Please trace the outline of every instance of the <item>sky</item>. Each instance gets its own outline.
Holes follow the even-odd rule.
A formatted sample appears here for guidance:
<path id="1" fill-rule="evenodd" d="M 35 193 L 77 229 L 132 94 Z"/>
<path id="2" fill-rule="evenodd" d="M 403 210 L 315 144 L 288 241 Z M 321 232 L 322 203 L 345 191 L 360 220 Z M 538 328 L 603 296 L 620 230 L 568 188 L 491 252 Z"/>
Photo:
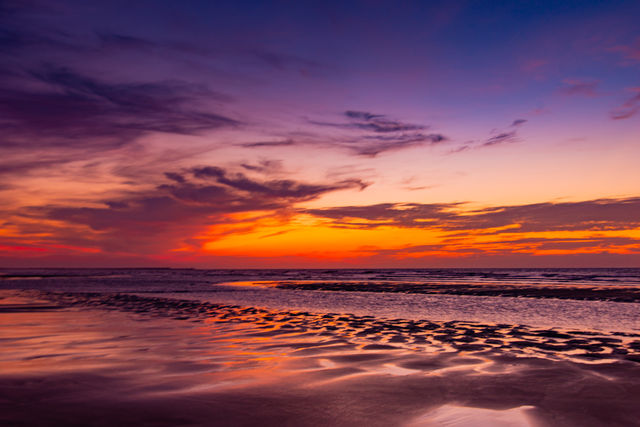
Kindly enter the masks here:
<path id="1" fill-rule="evenodd" d="M 0 267 L 370 268 L 375 267 L 640 267 L 640 3 L 636 1 L 415 1 L 108 1 L 2 0 L 0 10 Z"/>

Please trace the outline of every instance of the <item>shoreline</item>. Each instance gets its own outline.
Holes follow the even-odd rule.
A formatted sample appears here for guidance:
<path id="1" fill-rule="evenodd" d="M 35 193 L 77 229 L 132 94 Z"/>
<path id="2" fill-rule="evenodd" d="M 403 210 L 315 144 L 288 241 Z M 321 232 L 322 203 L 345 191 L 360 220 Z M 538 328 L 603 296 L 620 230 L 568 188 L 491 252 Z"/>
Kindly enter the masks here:
<path id="1" fill-rule="evenodd" d="M 38 291 L 2 291 L 0 305 L 25 306 L 19 313 L 0 310 L 2 340 L 7 344 L 0 353 L 5 371 L 0 376 L 0 421 L 10 425 L 246 425 L 258 422 L 265 425 L 407 425 L 455 425 L 456 420 L 487 419 L 498 425 L 535 426 L 630 425 L 640 417 L 640 335 L 532 328 L 522 325 L 484 324 L 469 322 L 393 319 L 365 316 L 267 309 L 125 294 L 79 293 L 50 293 Z M 57 308 L 39 310 L 45 302 Z"/>
<path id="2" fill-rule="evenodd" d="M 567 352 L 572 358 L 586 360 L 612 360 L 625 359 L 640 362 L 640 332 L 609 332 L 590 330 L 577 330 L 570 328 L 542 328 L 519 324 L 491 324 L 462 320 L 439 320 L 390 318 L 342 313 L 315 313 L 297 310 L 276 310 L 259 307 L 212 303 L 204 301 L 121 294 L 48 293 L 41 296 L 60 302 L 64 306 L 96 307 L 121 310 L 155 316 L 198 322 L 218 318 L 230 321 L 259 322 L 264 320 L 271 321 L 274 315 L 279 316 L 285 328 L 293 327 L 287 321 L 294 321 L 295 326 L 337 334 L 347 331 L 347 338 L 381 342 L 386 345 L 392 343 L 409 343 L 417 345 L 428 345 L 432 348 L 440 346 L 449 350 L 468 351 L 483 351 L 519 348 L 540 351 L 545 356 L 563 354 L 557 352 Z M 251 315 L 251 319 L 246 319 L 246 315 Z"/>

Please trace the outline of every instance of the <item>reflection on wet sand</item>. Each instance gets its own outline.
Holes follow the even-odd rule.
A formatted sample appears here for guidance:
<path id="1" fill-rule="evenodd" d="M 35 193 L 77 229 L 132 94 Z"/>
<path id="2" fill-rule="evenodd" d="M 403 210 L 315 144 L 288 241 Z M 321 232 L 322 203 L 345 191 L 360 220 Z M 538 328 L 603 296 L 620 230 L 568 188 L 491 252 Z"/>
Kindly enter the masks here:
<path id="1" fill-rule="evenodd" d="M 342 314 L 285 311 L 120 294 L 76 294 L 29 292 L 6 293 L 0 304 L 25 307 L 19 312 L 0 311 L 0 364 L 0 424 L 17 425 L 258 425 L 458 425 L 470 419 L 501 425 L 635 425 L 640 417 L 640 336 L 632 333 L 604 334 L 592 331 L 530 328 L 524 325 L 488 324 L 468 322 L 392 319 Z M 36 304 L 46 304 L 59 308 L 39 310 Z"/>
<path id="2" fill-rule="evenodd" d="M 444 405 L 408 423 L 405 427 L 427 427 L 437 425 L 451 427 L 534 427 L 536 424 L 528 413 L 534 407 L 528 406 L 524 406 L 501 411 L 478 408 L 472 408 L 460 407 L 452 405 Z"/>

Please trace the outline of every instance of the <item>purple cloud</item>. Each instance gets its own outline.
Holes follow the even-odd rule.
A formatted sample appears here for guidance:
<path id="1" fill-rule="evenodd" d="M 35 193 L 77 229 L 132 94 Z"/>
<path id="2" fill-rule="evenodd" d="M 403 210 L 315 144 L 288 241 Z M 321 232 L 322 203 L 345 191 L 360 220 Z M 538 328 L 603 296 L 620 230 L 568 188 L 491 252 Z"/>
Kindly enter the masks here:
<path id="1" fill-rule="evenodd" d="M 238 144 L 239 146 L 247 148 L 271 147 L 288 146 L 296 145 L 294 141 L 290 139 L 285 140 L 269 141 L 264 141 L 245 143 Z"/>
<path id="2" fill-rule="evenodd" d="M 68 69 L 52 68 L 48 67 L 30 73 L 33 82 L 39 84 L 15 88 L 7 86 L 0 87 L 0 111 L 6 131 L 4 135 L 5 141 L 23 144 L 66 145 L 80 146 L 98 142 L 108 148 L 132 141 L 146 133 L 157 132 L 191 135 L 222 127 L 238 126 L 238 121 L 195 106 L 202 105 L 204 101 L 222 101 L 225 97 L 215 93 L 202 86 L 179 81 L 169 81 L 146 83 L 109 83 L 78 74 Z"/>
<path id="3" fill-rule="evenodd" d="M 202 179 L 211 180 L 235 190 L 249 193 L 256 197 L 259 195 L 275 199 L 283 199 L 299 201 L 304 201 L 313 199 L 324 193 L 343 189 L 354 188 L 361 190 L 365 189 L 369 184 L 357 179 L 349 179 L 340 181 L 330 184 L 306 184 L 287 179 L 279 180 L 270 180 L 261 182 L 249 178 L 245 175 L 241 173 L 229 174 L 222 168 L 211 166 L 197 167 L 192 169 L 193 177 Z"/>
<path id="4" fill-rule="evenodd" d="M 529 121 L 525 119 L 515 119 L 509 127 L 513 130 L 506 129 L 501 131 L 493 130 L 494 135 L 485 140 L 479 147 L 487 147 L 507 143 L 512 143 L 518 141 L 518 128 L 522 127 L 522 126 Z M 468 145 L 466 145 L 455 151 L 458 152 L 467 149 Z"/>
<path id="5" fill-rule="evenodd" d="M 502 132 L 498 134 L 487 139 L 481 146 L 491 146 L 499 144 L 515 142 L 517 140 L 516 135 L 517 135 L 516 131 L 512 131 L 508 132 Z"/>
<path id="6" fill-rule="evenodd" d="M 322 209 L 313 209 L 304 211 L 312 215 L 333 220 L 337 227 L 372 228 L 383 226 L 393 226 L 411 228 L 431 228 L 451 232 L 463 232 L 459 236 L 466 236 L 468 231 L 486 231 L 511 226 L 507 231 L 490 231 L 499 234 L 505 232 L 513 233 L 570 230 L 622 230 L 640 227 L 640 198 L 628 199 L 602 199 L 582 202 L 550 203 L 495 207 L 471 211 L 460 211 L 461 204 L 383 204 L 364 206 L 350 206 Z"/>
<path id="7" fill-rule="evenodd" d="M 617 45 L 610 49 L 611 51 L 620 53 L 624 59 L 626 65 L 630 65 L 635 63 L 640 62 L 640 36 L 635 41 L 635 43 L 623 45 Z"/>
<path id="8" fill-rule="evenodd" d="M 348 110 L 343 113 L 348 122 L 342 123 L 311 121 L 312 124 L 350 131 L 348 135 L 334 137 L 327 143 L 327 138 L 324 138 L 324 144 L 346 148 L 357 155 L 369 157 L 374 157 L 383 152 L 398 150 L 423 145 L 435 145 L 447 141 L 447 137 L 438 133 L 426 133 L 428 126 L 421 125 L 390 119 L 385 115 L 362 111 Z"/>
<path id="9" fill-rule="evenodd" d="M 128 193 L 102 201 L 105 207 L 96 207 L 94 201 L 88 206 L 67 206 L 60 204 L 29 206 L 6 212 L 4 216 L 17 218 L 16 226 L 21 230 L 22 237 L 17 239 L 29 238 L 30 231 L 39 233 L 38 242 L 93 247 L 108 251 L 144 254 L 157 253 L 175 248 L 179 243 L 190 239 L 211 225 L 229 221 L 224 215 L 231 213 L 269 211 L 274 216 L 275 212 L 291 210 L 298 203 L 315 199 L 324 194 L 341 190 L 366 188 L 368 184 L 358 179 L 351 179 L 315 184 L 289 180 L 254 180 L 241 173 L 232 173 L 217 166 L 203 166 L 180 172 L 166 172 L 165 176 L 169 181 L 158 185 L 150 190 Z M 11 243 L 12 238 L 4 238 L 3 244 Z M 57 225 L 50 225 L 49 220 L 58 221 Z M 34 229 L 34 221 L 42 224 Z"/>
<path id="10" fill-rule="evenodd" d="M 610 113 L 611 118 L 615 120 L 620 120 L 627 119 L 635 115 L 640 109 L 640 87 L 636 87 L 629 90 L 637 94 L 625 101 L 622 105 L 615 109 Z"/>

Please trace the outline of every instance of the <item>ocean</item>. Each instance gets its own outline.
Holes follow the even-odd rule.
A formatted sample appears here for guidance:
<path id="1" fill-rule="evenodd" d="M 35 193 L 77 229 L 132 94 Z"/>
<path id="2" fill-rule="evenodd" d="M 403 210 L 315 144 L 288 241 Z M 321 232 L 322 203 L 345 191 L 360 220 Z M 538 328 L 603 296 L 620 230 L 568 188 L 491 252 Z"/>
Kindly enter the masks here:
<path id="1" fill-rule="evenodd" d="M 608 331 L 640 331 L 640 269 L 624 268 L 597 269 L 294 269 L 282 270 L 124 269 L 0 269 L 0 289 L 32 289 L 44 291 L 73 292 L 124 293 L 278 309 L 346 313 L 408 319 L 455 320 L 520 324 L 544 327 L 580 328 Z"/>
<path id="2" fill-rule="evenodd" d="M 171 269 L 7 269 L 0 271 L 0 425 L 89 426 L 126 425 L 155 426 L 320 426 L 510 426 L 640 426 L 640 269 L 475 269 L 229 270 Z"/>

